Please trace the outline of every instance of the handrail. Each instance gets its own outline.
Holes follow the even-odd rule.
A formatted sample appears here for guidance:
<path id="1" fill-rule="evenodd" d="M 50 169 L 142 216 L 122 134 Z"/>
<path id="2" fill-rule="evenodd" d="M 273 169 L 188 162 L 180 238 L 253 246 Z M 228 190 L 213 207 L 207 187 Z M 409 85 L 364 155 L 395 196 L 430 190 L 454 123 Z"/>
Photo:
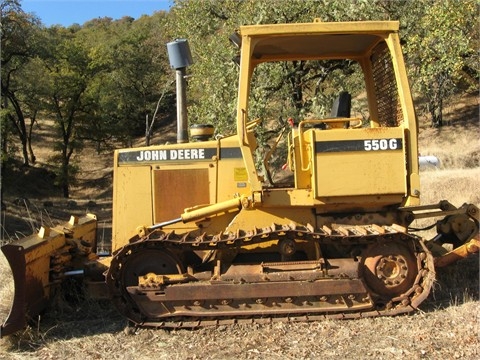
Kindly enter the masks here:
<path id="1" fill-rule="evenodd" d="M 246 142 L 246 140 L 248 131 L 250 131 L 262 121 L 260 118 L 255 119 L 248 122 L 246 120 L 246 112 L 243 108 L 242 111 L 242 130 L 240 136 L 240 140 L 242 145 L 244 146 L 248 146 L 248 138 Z"/>
<path id="2" fill-rule="evenodd" d="M 307 167 L 304 166 L 304 160 L 303 133 L 302 129 L 305 124 L 310 124 L 333 123 L 343 123 L 348 122 L 354 120 L 361 120 L 354 118 L 329 118 L 325 119 L 314 119 L 304 120 L 300 122 L 298 127 L 299 133 L 300 158 L 301 168 L 302 171 L 308 171 L 310 168 L 310 161 Z"/>

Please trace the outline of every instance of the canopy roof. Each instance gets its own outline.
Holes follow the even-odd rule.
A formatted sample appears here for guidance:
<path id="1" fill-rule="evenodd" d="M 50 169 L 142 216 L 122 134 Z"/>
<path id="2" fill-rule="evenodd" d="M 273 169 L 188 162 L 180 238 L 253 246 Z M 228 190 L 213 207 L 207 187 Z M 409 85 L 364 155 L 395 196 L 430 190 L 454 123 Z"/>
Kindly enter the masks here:
<path id="1" fill-rule="evenodd" d="M 395 21 L 347 22 L 327 23 L 316 21 L 312 23 L 244 26 L 240 28 L 240 36 L 252 38 L 253 58 L 261 62 L 266 61 L 295 59 L 350 58 L 356 58 L 367 55 L 373 47 L 392 33 L 398 31 L 399 23 Z"/>

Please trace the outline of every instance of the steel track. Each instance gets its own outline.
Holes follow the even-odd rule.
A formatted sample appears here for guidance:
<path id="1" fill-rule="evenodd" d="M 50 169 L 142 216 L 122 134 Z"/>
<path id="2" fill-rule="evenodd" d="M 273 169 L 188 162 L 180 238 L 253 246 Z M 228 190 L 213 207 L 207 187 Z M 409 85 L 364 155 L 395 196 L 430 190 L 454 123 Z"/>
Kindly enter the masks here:
<path id="1" fill-rule="evenodd" d="M 138 239 L 115 252 L 106 279 L 113 300 L 120 312 L 136 324 L 164 328 L 194 328 L 227 324 L 264 323 L 283 321 L 315 321 L 325 319 L 348 319 L 402 314 L 416 310 L 429 293 L 435 277 L 433 258 L 421 239 L 406 232 L 400 225 L 380 226 L 373 224 L 361 226 L 345 226 L 332 229 L 327 227 L 315 230 L 310 226 L 292 225 L 273 225 L 267 228 L 238 231 L 234 234 L 218 234 L 214 235 L 189 233 L 179 234 L 157 230 L 146 236 Z M 343 281 L 338 284 L 345 284 L 344 292 L 337 290 L 336 295 L 327 294 L 321 298 L 327 298 L 333 305 L 325 307 L 316 297 L 302 298 L 309 306 L 300 304 L 294 307 L 283 297 L 272 293 L 268 302 L 261 304 L 254 294 L 248 294 L 252 304 L 245 306 L 245 301 L 228 303 L 224 296 L 216 297 L 210 293 L 206 298 L 194 306 L 195 298 L 184 299 L 183 306 L 173 306 L 173 302 L 163 297 L 165 284 L 153 282 L 147 286 L 134 286 L 127 289 L 123 281 L 125 275 L 123 272 L 132 256 L 153 250 L 168 251 L 214 250 L 233 248 L 275 240 L 283 238 L 298 239 L 315 242 L 321 245 L 338 244 L 351 246 L 359 245 L 365 248 L 376 246 L 387 249 L 405 245 L 413 255 L 416 263 L 414 271 L 415 275 L 411 285 L 400 294 L 396 294 L 391 297 L 379 294 L 368 285 L 369 280 L 359 272 L 356 280 L 354 276 L 338 275 L 326 280 Z M 355 281 L 366 284 L 367 294 L 352 296 L 351 284 Z M 206 292 L 216 290 L 214 278 L 207 282 Z M 174 289 L 180 290 L 184 283 L 170 285 Z M 319 286 L 326 283 L 317 278 Z M 364 300 L 357 300 L 360 295 Z M 195 285 L 203 283 L 194 281 Z M 335 303 L 342 305 L 336 307 Z"/>

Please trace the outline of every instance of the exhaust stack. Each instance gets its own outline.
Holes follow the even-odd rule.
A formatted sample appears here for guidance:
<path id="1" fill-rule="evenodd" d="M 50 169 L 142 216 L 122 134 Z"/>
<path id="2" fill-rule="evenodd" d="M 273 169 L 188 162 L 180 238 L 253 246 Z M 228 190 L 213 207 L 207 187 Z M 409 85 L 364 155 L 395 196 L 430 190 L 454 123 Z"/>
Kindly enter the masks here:
<path id="1" fill-rule="evenodd" d="M 189 46 L 186 39 L 177 39 L 174 41 L 167 43 L 167 48 L 170 64 L 176 71 L 176 85 L 177 107 L 177 143 L 188 143 L 188 122 L 186 98 L 186 67 L 190 66 L 193 62 Z"/>

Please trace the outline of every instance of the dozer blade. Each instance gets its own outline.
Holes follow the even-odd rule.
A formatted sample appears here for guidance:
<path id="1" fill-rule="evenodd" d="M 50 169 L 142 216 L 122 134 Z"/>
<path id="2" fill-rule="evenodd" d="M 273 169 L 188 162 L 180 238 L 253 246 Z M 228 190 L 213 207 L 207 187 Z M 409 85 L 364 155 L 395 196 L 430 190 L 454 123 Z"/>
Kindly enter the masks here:
<path id="1" fill-rule="evenodd" d="M 14 293 L 13 302 L 8 317 L 0 328 L 0 337 L 6 336 L 24 328 L 29 320 L 34 319 L 48 306 L 54 285 L 60 284 L 66 270 L 73 265 L 75 256 L 87 254 L 95 246 L 96 232 L 96 219 L 94 215 L 89 214 L 81 219 L 72 216 L 70 221 L 54 228 L 42 227 L 38 233 L 5 245 L 1 248 L 10 266 L 14 282 Z"/>

